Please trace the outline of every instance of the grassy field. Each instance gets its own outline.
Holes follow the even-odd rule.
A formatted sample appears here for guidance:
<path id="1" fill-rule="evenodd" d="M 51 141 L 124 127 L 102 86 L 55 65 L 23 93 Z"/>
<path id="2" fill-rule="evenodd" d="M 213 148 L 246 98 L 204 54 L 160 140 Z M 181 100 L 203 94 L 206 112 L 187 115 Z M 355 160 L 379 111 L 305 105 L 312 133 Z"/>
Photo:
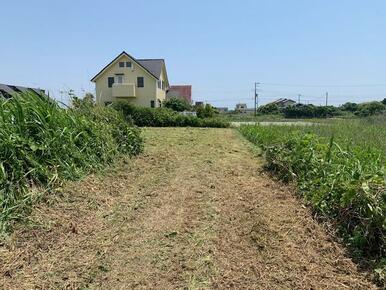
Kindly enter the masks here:
<path id="1" fill-rule="evenodd" d="M 335 227 L 357 257 L 363 257 L 369 261 L 376 260 L 375 268 L 380 280 L 384 279 L 386 247 L 386 183 L 385 179 L 386 147 L 386 116 L 380 116 L 367 119 L 338 120 L 311 126 L 244 126 L 239 129 L 249 140 L 263 148 L 267 161 L 267 167 L 274 172 L 285 181 L 294 181 L 297 185 L 299 192 L 312 207 L 319 216 L 328 219 Z"/>
<path id="2" fill-rule="evenodd" d="M 374 149 L 382 151 L 384 156 L 386 156 L 386 115 L 368 118 L 340 119 L 323 119 L 309 120 L 312 122 L 316 123 L 315 126 L 307 127 L 294 127 L 276 128 L 272 132 L 272 138 L 279 138 L 280 135 L 296 131 L 311 132 L 321 137 L 329 139 L 329 138 L 333 137 L 336 142 L 345 147 L 349 146 L 359 147 L 365 149 Z"/>

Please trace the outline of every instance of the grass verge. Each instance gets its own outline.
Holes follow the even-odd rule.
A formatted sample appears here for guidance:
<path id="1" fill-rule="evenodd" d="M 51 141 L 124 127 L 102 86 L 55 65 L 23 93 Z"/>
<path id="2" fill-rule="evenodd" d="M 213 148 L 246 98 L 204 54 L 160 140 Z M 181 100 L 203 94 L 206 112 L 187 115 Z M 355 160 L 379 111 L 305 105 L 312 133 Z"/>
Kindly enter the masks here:
<path id="1" fill-rule="evenodd" d="M 134 155 L 142 151 L 142 142 L 139 130 L 126 122 L 120 114 L 111 108 L 92 106 L 75 109 L 61 109 L 56 102 L 46 97 L 30 93 L 16 94 L 11 99 L 0 99 L 0 233 L 6 232 L 14 222 L 21 219 L 30 208 L 32 203 L 42 192 L 51 190 L 63 180 L 71 180 L 79 178 L 92 171 L 97 170 L 110 163 L 120 154 Z"/>
<path id="2" fill-rule="evenodd" d="M 386 197 L 385 163 L 386 149 L 384 142 L 386 124 L 384 116 L 365 120 L 352 120 L 326 125 L 317 125 L 309 127 L 293 126 L 284 127 L 276 126 L 241 126 L 240 131 L 247 139 L 261 147 L 265 153 L 267 168 L 275 173 L 283 180 L 296 182 L 300 194 L 312 207 L 319 216 L 327 219 L 334 224 L 340 235 L 351 249 L 354 256 L 364 258 L 374 266 L 378 282 L 385 286 L 386 260 Z"/>

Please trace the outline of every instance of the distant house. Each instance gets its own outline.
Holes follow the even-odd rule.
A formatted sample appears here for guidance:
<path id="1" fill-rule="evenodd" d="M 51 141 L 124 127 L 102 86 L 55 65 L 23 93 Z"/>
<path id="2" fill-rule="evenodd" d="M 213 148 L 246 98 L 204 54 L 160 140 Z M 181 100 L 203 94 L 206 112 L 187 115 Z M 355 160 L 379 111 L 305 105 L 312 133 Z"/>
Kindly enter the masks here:
<path id="1" fill-rule="evenodd" d="M 33 93 L 40 95 L 44 95 L 45 93 L 45 91 L 41 89 L 37 88 L 32 88 L 28 87 L 18 86 L 4 84 L 0 84 L 0 97 L 9 98 L 10 98 L 16 93 L 30 92 Z"/>
<path id="2" fill-rule="evenodd" d="M 197 113 L 194 111 L 182 111 L 184 112 L 179 112 L 179 114 L 186 116 L 197 116 Z"/>
<path id="3" fill-rule="evenodd" d="M 166 96 L 167 99 L 174 97 L 186 100 L 187 102 L 192 103 L 192 86 L 190 85 L 171 85 L 167 91 Z"/>
<path id="4" fill-rule="evenodd" d="M 109 63 L 97 74 L 90 80 L 96 84 L 96 103 L 108 104 L 117 100 L 125 100 L 135 105 L 147 107 L 160 107 L 162 102 L 166 99 L 166 92 L 169 87 L 169 83 L 164 59 L 137 59 L 124 51 Z"/>
<path id="5" fill-rule="evenodd" d="M 203 106 L 204 104 L 204 102 L 200 101 L 196 101 L 195 104 L 195 106 Z"/>
<path id="6" fill-rule="evenodd" d="M 228 107 L 216 107 L 216 109 L 217 109 L 219 113 L 223 113 L 228 112 Z"/>
<path id="7" fill-rule="evenodd" d="M 296 101 L 290 99 L 282 98 L 278 98 L 280 99 L 273 101 L 275 102 L 268 103 L 270 104 L 274 104 L 278 106 L 279 108 L 283 108 L 296 104 Z"/>
<path id="8" fill-rule="evenodd" d="M 246 113 L 247 111 L 247 105 L 244 103 L 238 103 L 237 105 L 236 103 L 235 111 L 239 113 Z"/>

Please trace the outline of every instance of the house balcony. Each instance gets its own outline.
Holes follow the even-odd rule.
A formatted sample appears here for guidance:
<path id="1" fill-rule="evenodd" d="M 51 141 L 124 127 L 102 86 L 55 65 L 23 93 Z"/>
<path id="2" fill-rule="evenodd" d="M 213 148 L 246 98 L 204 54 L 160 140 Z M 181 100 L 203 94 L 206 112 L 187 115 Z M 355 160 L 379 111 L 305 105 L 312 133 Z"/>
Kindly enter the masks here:
<path id="1" fill-rule="evenodd" d="M 131 98 L 136 97 L 135 86 L 135 84 L 131 83 L 114 83 L 112 87 L 112 96 L 116 98 Z"/>

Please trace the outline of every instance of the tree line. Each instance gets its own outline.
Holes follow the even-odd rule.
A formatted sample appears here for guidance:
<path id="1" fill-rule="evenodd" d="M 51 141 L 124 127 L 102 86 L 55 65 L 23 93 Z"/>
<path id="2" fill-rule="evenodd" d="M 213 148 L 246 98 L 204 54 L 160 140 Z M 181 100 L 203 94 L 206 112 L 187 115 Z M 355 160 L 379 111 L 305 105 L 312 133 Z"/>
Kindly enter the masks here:
<path id="1" fill-rule="evenodd" d="M 272 103 L 262 106 L 258 108 L 258 113 L 263 114 L 282 114 L 286 118 L 326 118 L 338 116 L 353 115 L 360 117 L 364 117 L 382 114 L 386 112 L 386 98 L 381 101 L 376 101 L 361 103 L 346 102 L 346 103 L 340 106 L 318 106 L 310 104 L 300 104 L 292 105 L 287 107 L 281 108 L 277 105 Z"/>

